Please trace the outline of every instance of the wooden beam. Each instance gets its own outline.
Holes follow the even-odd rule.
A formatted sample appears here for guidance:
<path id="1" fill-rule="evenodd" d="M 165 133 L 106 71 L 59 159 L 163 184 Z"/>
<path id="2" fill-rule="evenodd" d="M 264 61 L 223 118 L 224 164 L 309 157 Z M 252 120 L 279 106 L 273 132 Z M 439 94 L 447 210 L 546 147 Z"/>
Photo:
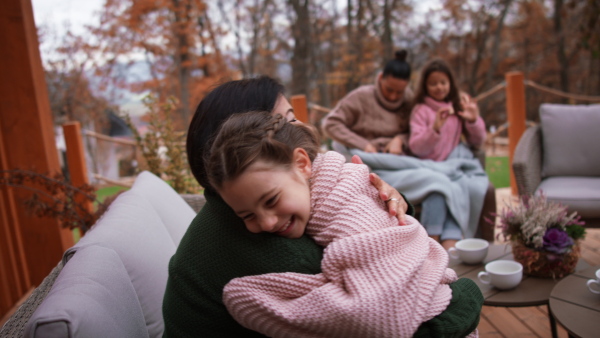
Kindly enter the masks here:
<path id="1" fill-rule="evenodd" d="M 0 185 L 0 315 L 3 309 L 10 309 L 12 305 L 18 298 L 31 284 L 23 244 L 21 233 L 17 217 L 17 208 L 15 204 L 12 188 Z M 3 142 L 1 123 L 0 124 L 0 170 L 9 170 L 5 154 L 6 147 Z"/>
<path id="2" fill-rule="evenodd" d="M 526 114 L 525 95 L 524 78 L 523 73 L 515 71 L 516 72 L 510 72 L 505 75 L 506 83 L 506 103 L 508 122 L 509 154 L 510 178 L 511 191 L 513 195 L 517 195 L 518 193 L 516 182 L 512 168 L 512 163 L 515 149 L 520 139 L 526 128 L 525 123 Z"/>
<path id="3" fill-rule="evenodd" d="M 295 95 L 291 97 L 291 104 L 295 115 L 298 120 L 304 123 L 309 123 L 308 114 L 307 100 L 305 95 Z"/>
<path id="4" fill-rule="evenodd" d="M 23 169 L 51 175 L 61 171 L 55 142 L 52 117 L 38 44 L 37 33 L 30 0 L 2 0 L 0 6 L 0 46 L 3 46 L 0 56 L 0 131 L 2 142 L 0 152 L 5 156 L 5 166 L 1 169 Z M 6 226 L 15 234 L 19 233 L 20 239 L 13 235 L 12 243 L 15 257 L 19 255 L 17 241 L 21 241 L 20 246 L 24 253 L 28 275 L 22 273 L 22 280 L 30 279 L 24 284 L 38 285 L 61 258 L 63 252 L 73 244 L 73 236 L 70 230 L 62 228 L 60 223 L 55 219 L 37 217 L 28 213 L 23 202 L 32 195 L 28 190 L 14 188 L 10 194 L 3 193 L 2 215 L 6 220 Z M 0 308 L 0 314 L 7 309 Z M 29 288 L 20 288 L 24 292 Z M 21 295 L 15 295 L 18 299 Z"/>
<path id="5" fill-rule="evenodd" d="M 85 185 L 89 185 L 89 181 L 85 156 L 83 138 L 79 122 L 76 121 L 63 124 L 63 129 L 66 147 L 67 166 L 69 170 L 70 181 L 73 186 L 78 187 Z M 75 200 L 79 203 L 89 212 L 93 212 L 93 202 L 83 196 L 76 196 Z"/>

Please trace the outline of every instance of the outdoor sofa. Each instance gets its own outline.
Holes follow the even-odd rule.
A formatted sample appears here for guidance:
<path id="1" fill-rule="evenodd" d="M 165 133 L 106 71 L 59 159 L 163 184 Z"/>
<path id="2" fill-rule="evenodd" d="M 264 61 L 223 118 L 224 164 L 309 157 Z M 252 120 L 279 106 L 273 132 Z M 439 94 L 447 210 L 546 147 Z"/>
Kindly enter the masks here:
<path id="1" fill-rule="evenodd" d="M 66 251 L 57 266 L 33 292 L 4 325 L 0 331 L 0 337 L 161 337 L 163 332 L 162 303 L 168 275 L 168 263 L 190 223 L 203 204 L 203 195 L 178 195 L 166 182 L 149 172 L 142 172 L 136 179 L 132 188 L 118 196 L 107 211 L 76 245 Z"/>

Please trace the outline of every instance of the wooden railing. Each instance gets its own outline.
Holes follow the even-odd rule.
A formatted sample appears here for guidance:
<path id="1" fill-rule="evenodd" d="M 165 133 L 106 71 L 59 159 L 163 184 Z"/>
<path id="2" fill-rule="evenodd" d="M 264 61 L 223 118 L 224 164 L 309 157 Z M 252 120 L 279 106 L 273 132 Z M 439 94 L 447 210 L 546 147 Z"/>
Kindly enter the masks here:
<path id="1" fill-rule="evenodd" d="M 530 80 L 525 80 L 522 72 L 510 72 L 505 75 L 505 80 L 486 91 L 475 96 L 475 100 L 480 101 L 504 89 L 506 92 L 507 121 L 502 125 L 493 133 L 489 134 L 487 140 L 493 146 L 495 146 L 496 138 L 506 131 L 508 135 L 508 144 L 507 142 L 510 163 L 512 163 L 512 156 L 520 138 L 528 125 L 533 125 L 536 123 L 524 120 L 526 116 L 525 103 L 525 86 L 566 98 L 572 101 L 576 100 L 579 101 L 600 102 L 600 97 L 593 96 L 579 95 L 567 93 L 540 85 Z M 299 120 L 311 123 L 315 125 L 319 125 L 322 118 L 331 111 L 331 108 L 324 107 L 314 103 L 307 103 L 304 95 L 297 95 L 292 98 L 292 105 Z M 517 194 L 517 189 L 512 170 L 510 170 L 511 190 L 513 194 Z"/>

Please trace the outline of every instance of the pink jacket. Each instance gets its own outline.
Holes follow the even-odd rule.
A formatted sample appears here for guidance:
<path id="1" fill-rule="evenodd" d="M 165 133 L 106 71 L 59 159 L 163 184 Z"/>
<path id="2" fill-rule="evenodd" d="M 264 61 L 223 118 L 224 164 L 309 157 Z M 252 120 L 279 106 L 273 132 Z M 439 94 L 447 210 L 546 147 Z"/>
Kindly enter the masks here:
<path id="1" fill-rule="evenodd" d="M 481 116 L 473 123 L 466 122 L 459 118 L 457 114 L 449 116 L 438 133 L 433 130 L 437 110 L 443 107 L 451 106 L 451 103 L 437 101 L 429 97 L 425 97 L 425 103 L 416 105 L 412 111 L 410 121 L 410 127 L 409 148 L 414 156 L 424 159 L 430 159 L 436 161 L 444 161 L 458 144 L 462 133 L 465 132 L 468 144 L 477 147 L 481 146 L 485 140 L 486 134 L 485 124 Z"/>
<path id="2" fill-rule="evenodd" d="M 316 275 L 293 273 L 275 273 L 234 279 L 224 288 L 224 302 L 232 316 L 245 327 L 272 337 L 411 337 L 421 324 L 444 311 L 451 300 L 452 292 L 448 284 L 457 280 L 455 271 L 447 268 L 448 255 L 440 245 L 428 236 L 421 224 L 414 218 L 407 216 L 410 225 L 398 226 L 396 218 L 389 216 L 375 188 L 369 183 L 367 166 L 347 163 L 342 155 L 329 151 L 314 160 L 311 181 L 311 199 L 312 215 L 306 231 L 319 244 L 325 247 L 321 273 Z"/>

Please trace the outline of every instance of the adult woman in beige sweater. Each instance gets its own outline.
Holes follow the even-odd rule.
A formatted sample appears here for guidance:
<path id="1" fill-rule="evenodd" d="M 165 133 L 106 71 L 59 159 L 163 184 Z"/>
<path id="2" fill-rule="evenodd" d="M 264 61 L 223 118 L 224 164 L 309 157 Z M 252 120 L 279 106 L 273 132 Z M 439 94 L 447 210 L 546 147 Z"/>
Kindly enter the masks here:
<path id="1" fill-rule="evenodd" d="M 378 74 L 374 84 L 362 86 L 347 94 L 323 120 L 323 129 L 331 138 L 349 148 L 354 148 L 370 152 L 383 152 L 395 154 L 405 154 L 408 150 L 408 133 L 410 110 L 410 106 L 413 96 L 411 89 L 407 86 L 410 78 L 411 70 L 410 65 L 405 61 L 407 52 L 403 50 L 395 52 L 395 58 L 387 62 L 382 72 Z"/>

